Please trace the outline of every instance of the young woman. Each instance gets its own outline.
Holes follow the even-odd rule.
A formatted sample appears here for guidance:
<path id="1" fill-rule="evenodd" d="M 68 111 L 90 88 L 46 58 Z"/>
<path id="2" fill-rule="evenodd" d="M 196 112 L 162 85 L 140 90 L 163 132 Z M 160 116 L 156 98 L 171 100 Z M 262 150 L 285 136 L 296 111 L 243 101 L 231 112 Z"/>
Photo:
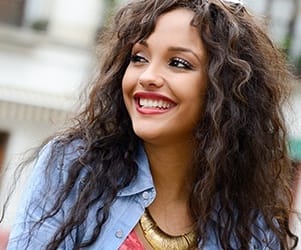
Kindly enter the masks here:
<path id="1" fill-rule="evenodd" d="M 289 186 L 291 167 L 286 148 L 286 133 L 281 108 L 286 92 L 288 77 L 283 58 L 264 32 L 241 3 L 216 0 L 136 0 L 129 3 L 117 13 L 114 25 L 102 39 L 103 61 L 99 77 L 92 87 L 87 107 L 77 118 L 77 123 L 59 136 L 49 141 L 38 154 L 33 175 L 26 190 L 16 224 L 11 234 L 8 249 L 185 249 L 293 249 L 297 243 L 297 238 L 289 228 L 289 218 L 292 200 Z"/>

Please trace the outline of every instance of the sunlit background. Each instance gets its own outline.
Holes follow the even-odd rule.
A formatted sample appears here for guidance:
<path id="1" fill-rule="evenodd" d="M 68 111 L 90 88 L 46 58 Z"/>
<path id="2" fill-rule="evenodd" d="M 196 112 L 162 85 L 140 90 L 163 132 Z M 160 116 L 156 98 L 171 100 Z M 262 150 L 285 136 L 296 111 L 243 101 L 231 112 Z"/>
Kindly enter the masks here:
<path id="1" fill-rule="evenodd" d="M 81 91 L 92 76 L 95 64 L 95 40 L 113 10 L 127 0 L 114 1 L 93 0 L 0 0 L 0 165 L 2 173 L 0 181 L 0 202 L 3 202 L 5 195 L 9 193 L 8 187 L 13 178 L 13 171 L 22 158 L 25 151 L 38 145 L 47 137 L 67 124 L 70 118 L 77 108 L 78 100 Z M 300 14 L 301 0 L 245 0 L 245 4 L 258 14 L 266 18 L 268 30 L 273 40 L 287 53 L 289 63 L 294 66 L 294 74 L 301 74 L 301 19 Z M 291 106 L 284 108 L 290 131 L 290 138 L 291 156 L 296 160 L 301 160 L 301 81 L 295 80 L 291 98 Z M 22 194 L 23 182 L 26 178 L 26 172 L 13 198 L 5 219 L 0 227 L 9 229 L 14 219 L 15 211 L 18 207 L 18 201 Z M 298 195 L 295 204 L 300 203 Z M 8 166 L 7 171 L 3 170 Z"/>

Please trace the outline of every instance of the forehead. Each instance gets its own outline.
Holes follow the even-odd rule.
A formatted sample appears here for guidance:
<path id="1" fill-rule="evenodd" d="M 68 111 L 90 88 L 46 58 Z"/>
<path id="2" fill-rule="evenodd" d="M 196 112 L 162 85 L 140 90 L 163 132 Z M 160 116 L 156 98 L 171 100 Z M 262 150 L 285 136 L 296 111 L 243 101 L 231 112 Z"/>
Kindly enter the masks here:
<path id="1" fill-rule="evenodd" d="M 156 22 L 154 32 L 163 29 L 172 31 L 182 29 L 180 30 L 186 31 L 190 30 L 196 33 L 197 29 L 191 25 L 194 16 L 194 12 L 191 10 L 184 8 L 178 8 L 164 13 L 159 16 Z"/>
<path id="2" fill-rule="evenodd" d="M 185 8 L 178 8 L 167 12 L 159 16 L 156 22 L 154 30 L 149 37 L 145 39 L 147 43 L 160 44 L 164 44 L 172 46 L 183 46 L 198 50 L 204 50 L 204 47 L 200 37 L 200 31 L 194 26 L 191 23 L 195 14 L 193 11 Z"/>

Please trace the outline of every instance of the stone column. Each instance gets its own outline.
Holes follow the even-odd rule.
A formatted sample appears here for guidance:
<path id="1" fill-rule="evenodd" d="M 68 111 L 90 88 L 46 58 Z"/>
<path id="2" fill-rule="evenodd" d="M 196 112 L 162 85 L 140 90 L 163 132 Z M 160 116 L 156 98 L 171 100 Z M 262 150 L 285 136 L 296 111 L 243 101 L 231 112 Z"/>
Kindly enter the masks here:
<path id="1" fill-rule="evenodd" d="M 57 40 L 71 44 L 83 46 L 89 46 L 94 40 L 96 32 L 100 25 L 102 18 L 102 13 L 103 9 L 102 5 L 102 1 L 98 0 L 53 0 L 53 6 L 52 10 L 51 19 L 48 32 L 49 36 Z"/>

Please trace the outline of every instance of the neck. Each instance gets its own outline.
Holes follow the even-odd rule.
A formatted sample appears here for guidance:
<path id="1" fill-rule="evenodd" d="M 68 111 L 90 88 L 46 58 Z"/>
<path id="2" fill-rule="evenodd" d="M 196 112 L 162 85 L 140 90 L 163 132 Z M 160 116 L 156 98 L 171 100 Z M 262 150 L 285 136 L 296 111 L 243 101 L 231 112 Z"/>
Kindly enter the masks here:
<path id="1" fill-rule="evenodd" d="M 144 144 L 146 152 L 147 153 L 154 181 L 157 191 L 158 195 L 165 196 L 165 199 L 172 200 L 188 200 L 190 193 L 190 183 L 192 183 L 193 176 L 192 163 L 193 142 L 189 142 L 185 144 L 182 143 L 169 145 L 155 145 L 146 143 Z"/>
<path id="2" fill-rule="evenodd" d="M 148 208 L 159 227 L 164 231 L 173 235 L 177 235 L 191 231 L 194 221 L 191 215 L 189 201 L 191 190 L 191 184 L 193 180 L 192 161 L 193 147 L 192 143 L 183 144 L 183 143 L 164 146 L 145 143 L 145 150 L 148 156 L 151 170 L 156 190 L 156 198 L 152 204 Z"/>

